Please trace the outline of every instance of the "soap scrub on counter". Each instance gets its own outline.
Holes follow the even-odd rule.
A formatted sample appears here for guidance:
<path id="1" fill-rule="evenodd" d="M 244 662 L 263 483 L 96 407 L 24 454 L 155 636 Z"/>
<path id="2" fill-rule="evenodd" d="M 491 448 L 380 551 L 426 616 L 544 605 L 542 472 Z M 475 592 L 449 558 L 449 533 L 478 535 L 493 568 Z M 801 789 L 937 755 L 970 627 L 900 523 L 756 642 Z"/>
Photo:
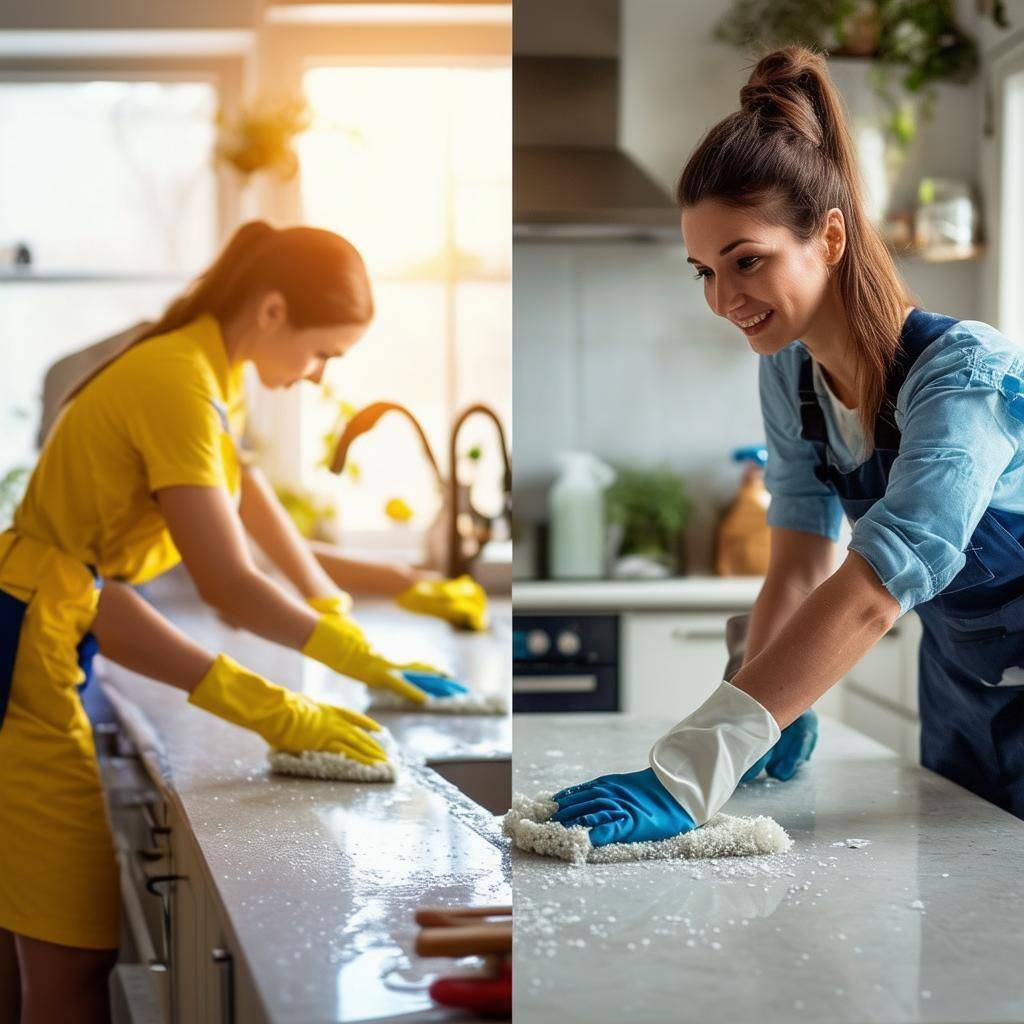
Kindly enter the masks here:
<path id="1" fill-rule="evenodd" d="M 503 832 L 522 850 L 560 859 L 576 865 L 587 863 L 616 863 L 641 860 L 704 859 L 785 853 L 792 847 L 793 841 L 782 827 L 769 816 L 739 817 L 718 813 L 702 827 L 669 838 L 650 842 L 614 843 L 599 847 L 592 846 L 587 829 L 581 826 L 567 827 L 550 818 L 558 806 L 549 794 L 538 794 L 534 799 L 516 794 L 503 822 Z"/>
<path id="2" fill-rule="evenodd" d="M 274 749 L 268 750 L 267 758 L 272 773 L 329 780 L 365 783 L 395 783 L 397 774 L 393 756 L 395 747 L 393 739 L 388 731 L 382 729 L 378 740 L 390 759 L 386 761 L 365 764 L 341 754 L 324 751 L 303 751 L 296 753 Z"/>

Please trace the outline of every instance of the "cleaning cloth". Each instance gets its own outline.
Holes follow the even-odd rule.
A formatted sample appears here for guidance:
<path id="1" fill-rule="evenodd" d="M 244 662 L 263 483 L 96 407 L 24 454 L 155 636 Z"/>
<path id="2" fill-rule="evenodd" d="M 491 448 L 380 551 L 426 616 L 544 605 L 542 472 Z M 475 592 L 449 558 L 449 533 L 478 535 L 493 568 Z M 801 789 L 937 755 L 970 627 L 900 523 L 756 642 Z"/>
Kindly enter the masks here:
<path id="1" fill-rule="evenodd" d="M 373 735 L 388 756 L 389 760 L 365 764 L 341 754 L 324 751 L 310 751 L 292 752 L 276 749 L 269 750 L 266 757 L 272 773 L 331 780 L 370 783 L 394 783 L 397 775 L 393 756 L 396 748 L 393 737 L 385 728 Z"/>
<path id="2" fill-rule="evenodd" d="M 517 847 L 526 851 L 557 858 L 576 864 L 668 859 L 702 859 L 782 853 L 791 849 L 792 840 L 781 826 L 768 816 L 740 817 L 717 813 L 703 826 L 667 839 L 647 842 L 614 843 L 594 848 L 590 842 L 588 829 L 581 826 L 566 827 L 550 819 L 557 807 L 550 794 L 542 793 L 532 798 L 516 794 L 503 822 L 503 831 Z"/>
<path id="3" fill-rule="evenodd" d="M 507 714 L 509 709 L 508 699 L 502 694 L 492 694 L 460 693 L 444 697 L 428 696 L 424 703 L 418 703 L 404 698 L 390 691 L 378 690 L 372 692 L 370 705 L 368 709 L 369 713 L 380 712 L 405 711 L 419 713 L 444 714 L 458 715 L 463 714 L 494 715 Z"/>

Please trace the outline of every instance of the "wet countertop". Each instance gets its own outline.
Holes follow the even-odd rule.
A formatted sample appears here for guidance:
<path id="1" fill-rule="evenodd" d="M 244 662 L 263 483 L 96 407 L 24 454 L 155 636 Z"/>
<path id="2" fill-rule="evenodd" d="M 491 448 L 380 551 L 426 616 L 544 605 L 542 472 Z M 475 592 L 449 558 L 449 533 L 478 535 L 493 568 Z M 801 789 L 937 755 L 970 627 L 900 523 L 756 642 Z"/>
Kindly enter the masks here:
<path id="1" fill-rule="evenodd" d="M 400 749 L 399 780 L 393 787 L 269 776 L 265 765 L 266 746 L 259 737 L 188 705 L 184 694 L 111 665 L 103 665 L 104 687 L 152 773 L 188 824 L 269 1020 L 279 1022 L 464 1019 L 455 1013 L 433 1009 L 425 988 L 438 973 L 458 973 L 455 961 L 423 960 L 413 954 L 417 906 L 510 903 L 510 857 L 497 819 L 427 768 L 426 759 L 464 756 L 505 759 L 511 752 L 510 716 L 374 715 L 393 732 Z M 480 693 L 511 692 L 511 610 L 508 602 L 492 603 L 494 625 L 486 634 L 459 634 L 439 620 L 405 613 L 387 602 L 361 602 L 355 615 L 376 647 L 396 660 L 425 660 L 449 669 Z M 288 650 L 223 624 L 199 602 L 186 576 L 173 574 L 148 588 L 147 597 L 200 644 L 227 653 L 272 680 L 319 698 L 365 709 L 368 690 Z"/>
<path id="2" fill-rule="evenodd" d="M 1024 822 L 824 716 L 813 761 L 788 783 L 759 780 L 741 787 L 724 810 L 733 814 L 771 814 L 795 840 L 791 852 L 773 857 L 575 867 L 515 850 L 516 957 L 514 1018 L 518 1024 L 549 1022 L 553 1006 L 565 1024 L 611 1019 L 642 1021 L 755 1021 L 759 1024 L 826 1024 L 830 1022 L 1020 1022 L 1024 1017 L 1020 964 L 1024 963 Z M 514 790 L 532 795 L 600 774 L 644 768 L 649 744 L 673 723 L 621 715 L 517 715 Z"/>

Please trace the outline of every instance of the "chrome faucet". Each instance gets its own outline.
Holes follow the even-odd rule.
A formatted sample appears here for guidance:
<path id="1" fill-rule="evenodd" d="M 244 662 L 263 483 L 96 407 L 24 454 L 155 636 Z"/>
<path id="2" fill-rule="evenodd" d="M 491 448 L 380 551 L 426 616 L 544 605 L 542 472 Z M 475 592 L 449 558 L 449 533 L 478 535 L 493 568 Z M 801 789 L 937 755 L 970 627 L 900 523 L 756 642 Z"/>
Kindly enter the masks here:
<path id="1" fill-rule="evenodd" d="M 433 568 L 440 568 L 451 578 L 472 572 L 472 565 L 492 535 L 495 522 L 503 518 L 510 524 L 512 482 L 511 463 L 504 430 L 497 414 L 488 406 L 481 404 L 470 405 L 458 415 L 452 427 L 449 446 L 449 479 L 444 479 L 423 428 L 412 412 L 404 406 L 393 402 L 377 402 L 364 407 L 348 421 L 339 439 L 329 469 L 337 475 L 343 471 L 349 450 L 355 439 L 372 429 L 386 413 L 394 411 L 405 416 L 417 432 L 425 455 L 434 473 L 443 507 L 427 531 L 427 562 Z M 472 504 L 469 485 L 461 483 L 458 478 L 457 439 L 467 419 L 476 414 L 483 414 L 493 420 L 497 433 L 504 467 L 503 478 L 503 507 L 498 516 L 490 517 L 478 511 Z"/>

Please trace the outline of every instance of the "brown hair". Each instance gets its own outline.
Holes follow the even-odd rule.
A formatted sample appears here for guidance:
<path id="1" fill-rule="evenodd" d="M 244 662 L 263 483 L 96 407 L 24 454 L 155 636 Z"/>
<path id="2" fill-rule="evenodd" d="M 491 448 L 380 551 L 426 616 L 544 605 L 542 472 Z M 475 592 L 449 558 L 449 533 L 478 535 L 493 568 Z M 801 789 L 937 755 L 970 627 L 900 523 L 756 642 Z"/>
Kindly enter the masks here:
<path id="1" fill-rule="evenodd" d="M 67 401 L 129 348 L 155 336 L 175 331 L 206 313 L 215 317 L 222 324 L 236 314 L 250 297 L 269 291 L 281 291 L 287 303 L 287 319 L 294 328 L 369 323 L 374 311 L 368 275 L 358 250 L 342 237 L 327 230 L 303 226 L 277 229 L 262 221 L 251 221 L 239 227 L 212 265 L 191 284 L 187 290 L 167 307 L 161 318 L 132 339 L 129 344 L 75 385 L 63 401 Z"/>
<path id="2" fill-rule="evenodd" d="M 875 418 L 885 398 L 885 377 L 897 354 L 905 307 L 914 304 L 880 236 L 867 217 L 856 158 L 840 97 L 828 74 L 823 56 L 802 46 L 788 46 L 762 56 L 740 93 L 741 109 L 712 127 L 686 164 L 677 187 L 677 201 L 685 209 L 709 198 L 734 207 L 765 207 L 805 243 L 824 227 L 828 210 L 838 207 L 845 217 L 846 249 L 834 272 L 844 310 L 858 353 L 857 395 L 860 419 L 869 437 L 873 435 Z"/>

